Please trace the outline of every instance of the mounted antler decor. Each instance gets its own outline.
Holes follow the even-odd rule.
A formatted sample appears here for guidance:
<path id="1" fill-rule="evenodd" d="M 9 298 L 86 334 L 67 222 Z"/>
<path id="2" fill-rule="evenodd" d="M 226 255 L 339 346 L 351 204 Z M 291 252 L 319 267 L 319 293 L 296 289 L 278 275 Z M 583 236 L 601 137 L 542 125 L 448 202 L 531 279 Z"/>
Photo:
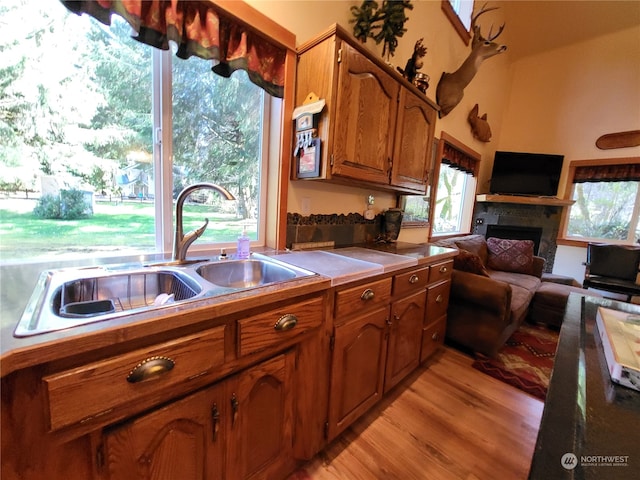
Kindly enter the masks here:
<path id="1" fill-rule="evenodd" d="M 468 121 L 471 126 L 472 133 L 475 138 L 483 142 L 489 142 L 491 138 L 492 134 L 490 126 L 487 120 L 487 115 L 486 113 L 481 117 L 478 115 L 479 107 L 477 103 L 470 112 L 468 116 Z"/>
<path id="2" fill-rule="evenodd" d="M 473 31 L 473 36 L 471 44 L 471 51 L 469 55 L 462 64 L 455 72 L 451 73 L 444 72 L 441 77 L 436 90 L 436 100 L 441 109 L 439 115 L 441 118 L 445 116 L 463 99 L 464 89 L 474 77 L 481 63 L 486 59 L 503 52 L 507 49 L 506 45 L 500 45 L 493 41 L 502 33 L 505 26 L 504 22 L 496 34 L 492 36 L 492 28 L 487 38 L 483 37 L 480 30 L 480 26 L 476 24 L 478 17 L 487 12 L 497 9 L 499 7 L 486 8 L 486 4 L 472 17 L 471 28 Z"/>

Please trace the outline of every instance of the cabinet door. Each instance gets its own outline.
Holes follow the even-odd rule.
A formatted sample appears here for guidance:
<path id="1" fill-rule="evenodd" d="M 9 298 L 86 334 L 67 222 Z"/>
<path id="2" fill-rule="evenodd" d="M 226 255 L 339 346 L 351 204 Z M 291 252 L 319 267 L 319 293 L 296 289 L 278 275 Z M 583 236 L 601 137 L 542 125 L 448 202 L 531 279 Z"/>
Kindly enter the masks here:
<path id="1" fill-rule="evenodd" d="M 365 315 L 360 316 L 335 328 L 334 335 L 334 346 L 331 379 L 328 436 L 331 440 L 379 400 L 382 396 L 387 346 L 387 332 L 388 306 L 373 310 Z"/>
<path id="2" fill-rule="evenodd" d="M 334 128 L 333 165 L 331 170 L 332 174 L 375 183 L 388 184 L 393 143 L 393 134 L 395 126 L 399 85 L 395 79 L 374 64 L 358 51 L 346 43 L 342 41 L 339 70 Z"/>
<path id="3" fill-rule="evenodd" d="M 410 296 L 393 303 L 391 307 L 391 324 L 385 378 L 385 393 L 389 390 L 419 365 L 422 340 L 422 334 L 427 294 L 425 289 Z"/>
<path id="4" fill-rule="evenodd" d="M 242 480 L 253 478 L 282 478 L 293 466 L 293 436 L 292 432 L 293 412 L 292 384 L 295 356 L 291 352 L 266 361 L 239 374 L 230 394 L 231 421 L 229 445 L 229 462 L 226 478 Z"/>
<path id="5" fill-rule="evenodd" d="M 221 423 L 225 418 L 226 398 L 222 384 L 189 396 L 114 429 L 105 434 L 105 449 L 106 467 L 109 480 L 130 480 L 134 479 L 147 480 L 200 480 L 223 479 L 224 427 Z"/>
<path id="6" fill-rule="evenodd" d="M 432 142 L 435 126 L 436 112 L 426 101 L 404 87 L 400 90 L 400 100 L 398 110 L 398 118 L 395 139 L 391 180 L 391 185 L 412 189 L 420 193 L 425 193 L 432 161 Z"/>

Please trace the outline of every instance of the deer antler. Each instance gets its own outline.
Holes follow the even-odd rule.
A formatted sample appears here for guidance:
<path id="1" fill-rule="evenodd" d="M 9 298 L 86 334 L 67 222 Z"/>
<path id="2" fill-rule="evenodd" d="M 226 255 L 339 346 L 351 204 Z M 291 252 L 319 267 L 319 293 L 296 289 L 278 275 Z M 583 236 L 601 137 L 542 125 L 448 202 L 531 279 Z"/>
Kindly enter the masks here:
<path id="1" fill-rule="evenodd" d="M 479 16 L 490 11 L 496 10 L 500 7 L 495 7 L 487 8 L 487 2 L 481 8 L 472 18 L 471 24 L 471 28 L 474 32 L 474 36 L 477 34 L 481 38 L 483 38 L 480 32 L 480 27 L 476 25 L 476 21 Z M 496 34 L 492 36 L 493 26 L 491 26 L 488 37 L 485 39 L 488 41 L 492 41 L 496 39 L 502 32 L 504 30 L 505 24 L 503 23 Z"/>

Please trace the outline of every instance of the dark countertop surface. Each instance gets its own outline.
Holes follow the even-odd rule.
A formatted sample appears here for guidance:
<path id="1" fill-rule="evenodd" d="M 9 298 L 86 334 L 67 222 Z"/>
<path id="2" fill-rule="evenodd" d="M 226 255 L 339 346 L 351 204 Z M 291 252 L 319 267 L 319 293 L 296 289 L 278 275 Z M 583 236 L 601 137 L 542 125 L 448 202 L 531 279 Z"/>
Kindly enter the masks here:
<path id="1" fill-rule="evenodd" d="M 571 293 L 561 331 L 555 360 L 529 476 L 530 480 L 568 479 L 619 480 L 640 478 L 640 392 L 611 382 L 600 338 L 596 329 L 595 318 L 599 306 L 634 313 L 640 313 L 640 306 L 622 302 Z"/>

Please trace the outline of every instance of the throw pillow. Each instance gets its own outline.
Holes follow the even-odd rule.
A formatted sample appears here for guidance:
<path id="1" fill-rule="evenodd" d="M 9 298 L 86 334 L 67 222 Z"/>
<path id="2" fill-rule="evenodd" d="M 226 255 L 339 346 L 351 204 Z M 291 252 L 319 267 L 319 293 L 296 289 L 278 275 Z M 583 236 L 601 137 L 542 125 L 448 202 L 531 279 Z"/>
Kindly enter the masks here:
<path id="1" fill-rule="evenodd" d="M 488 277 L 489 275 L 479 256 L 473 253 L 463 249 L 459 249 L 459 253 L 454 259 L 453 268 L 459 270 L 464 271 Z"/>
<path id="2" fill-rule="evenodd" d="M 531 274 L 533 265 L 533 251 L 534 243 L 530 240 L 519 240 L 503 239 L 492 237 L 487 240 L 487 247 L 489 252 L 488 261 L 488 267 L 495 270 L 519 273 Z"/>
<path id="3" fill-rule="evenodd" d="M 483 265 L 487 266 L 488 254 L 487 243 L 485 237 L 481 235 L 470 235 L 466 237 L 455 241 L 456 246 L 460 249 L 463 249 L 475 254 L 478 255 Z"/>

